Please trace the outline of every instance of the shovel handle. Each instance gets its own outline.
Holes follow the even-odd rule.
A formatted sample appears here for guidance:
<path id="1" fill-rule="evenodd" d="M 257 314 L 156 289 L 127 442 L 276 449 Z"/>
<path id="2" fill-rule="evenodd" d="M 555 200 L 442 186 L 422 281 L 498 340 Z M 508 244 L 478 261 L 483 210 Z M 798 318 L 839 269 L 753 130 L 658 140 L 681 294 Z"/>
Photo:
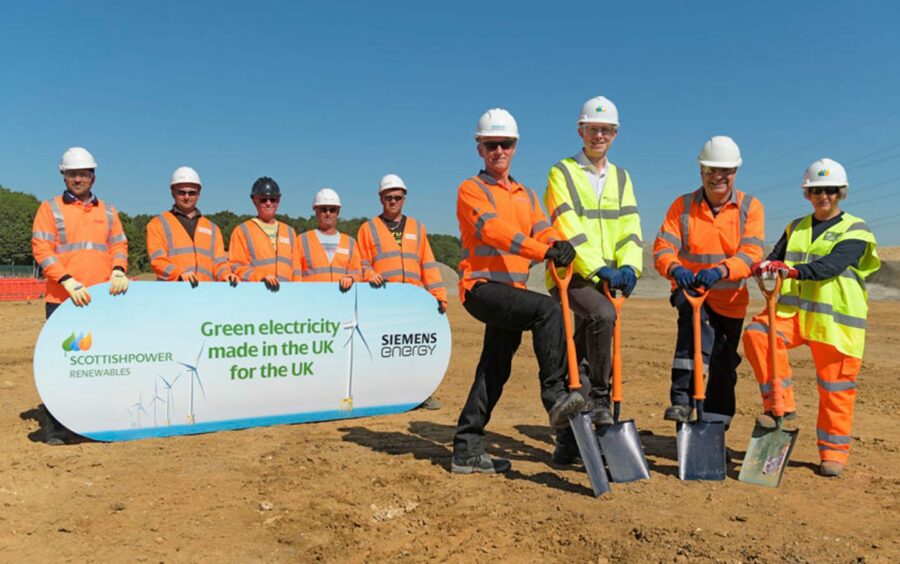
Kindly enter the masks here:
<path id="1" fill-rule="evenodd" d="M 613 304 L 616 316 L 613 333 L 612 378 L 611 401 L 617 404 L 623 401 L 622 382 L 621 338 L 620 321 L 621 309 L 626 299 L 623 294 L 618 296 L 613 296 L 610 290 L 608 281 L 603 280 L 603 292 L 606 298 Z"/>
<path id="2" fill-rule="evenodd" d="M 692 307 L 693 329 L 694 358 L 693 399 L 698 402 L 705 400 L 705 390 L 703 374 L 702 342 L 701 335 L 701 308 L 707 296 L 707 290 L 701 288 L 693 289 L 699 295 L 695 296 L 691 295 L 687 290 L 683 290 L 684 295 Z"/>
<path id="3" fill-rule="evenodd" d="M 768 371 L 772 383 L 773 405 L 773 414 L 777 417 L 783 417 L 785 409 L 782 384 L 781 379 L 776 373 L 776 304 L 783 282 L 782 274 L 777 272 L 774 286 L 770 291 L 766 286 L 765 282 L 761 276 L 757 276 L 757 281 L 760 291 L 766 299 L 768 319 Z"/>
<path id="4" fill-rule="evenodd" d="M 573 275 L 573 269 L 571 264 L 566 267 L 564 276 L 560 276 L 554 261 L 550 260 L 548 266 L 553 279 L 559 290 L 566 340 L 566 350 L 569 385 L 569 389 L 574 391 L 581 388 L 578 370 L 578 364 L 574 342 L 568 294 L 568 287 Z"/>

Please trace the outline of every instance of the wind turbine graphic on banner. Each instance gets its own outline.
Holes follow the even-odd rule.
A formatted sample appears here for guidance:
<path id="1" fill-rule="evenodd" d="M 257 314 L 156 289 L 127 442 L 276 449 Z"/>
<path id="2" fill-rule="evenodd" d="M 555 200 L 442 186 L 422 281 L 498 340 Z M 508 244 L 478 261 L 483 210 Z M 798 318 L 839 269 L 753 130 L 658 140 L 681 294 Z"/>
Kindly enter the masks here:
<path id="1" fill-rule="evenodd" d="M 166 392 L 166 396 L 165 403 L 166 407 L 164 424 L 167 426 L 171 425 L 170 410 L 174 400 L 174 398 L 172 389 L 174 385 L 180 377 L 178 373 L 175 378 L 170 382 L 160 374 L 157 376 L 163 381 Z"/>
<path id="2" fill-rule="evenodd" d="M 177 362 L 188 369 L 190 373 L 190 389 L 189 412 L 187 417 L 187 421 L 190 425 L 195 423 L 194 404 L 194 384 L 195 380 L 200 389 L 205 401 L 206 398 L 205 393 L 198 370 L 199 363 L 205 346 L 205 342 L 201 347 L 200 351 L 197 356 L 197 359 L 194 365 L 187 364 L 182 362 Z"/>
<path id="3" fill-rule="evenodd" d="M 153 423 L 154 427 L 158 427 L 157 418 L 157 404 L 163 402 L 163 398 L 159 396 L 158 389 L 158 381 L 154 379 L 154 391 L 153 396 L 150 401 L 150 405 L 153 411 Z"/>
<path id="4" fill-rule="evenodd" d="M 353 353 L 355 336 L 358 335 L 371 359 L 372 354 L 365 338 L 359 327 L 358 306 L 358 285 L 354 285 L 354 310 L 353 319 L 343 323 L 343 329 L 350 329 L 350 335 L 344 345 L 348 350 L 348 354 L 349 358 L 347 376 L 347 385 L 345 398 L 341 400 L 340 411 L 352 411 L 353 407 L 353 403 L 352 388 L 354 357 Z"/>
<path id="5" fill-rule="evenodd" d="M 139 393 L 138 401 L 134 404 L 127 410 L 132 417 L 132 427 L 141 427 L 141 413 L 148 414 L 143 404 L 142 399 L 142 390 Z"/>

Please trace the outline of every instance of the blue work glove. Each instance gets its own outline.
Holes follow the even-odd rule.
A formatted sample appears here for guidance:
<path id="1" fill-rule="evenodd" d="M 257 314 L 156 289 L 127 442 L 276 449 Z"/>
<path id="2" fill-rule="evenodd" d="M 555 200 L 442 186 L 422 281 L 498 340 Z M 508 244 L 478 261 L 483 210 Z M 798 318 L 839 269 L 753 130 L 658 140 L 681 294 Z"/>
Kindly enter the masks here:
<path id="1" fill-rule="evenodd" d="M 708 290 L 717 282 L 722 278 L 722 273 L 720 269 L 716 268 L 707 268 L 709 269 L 704 269 L 698 272 L 695 279 L 695 287 L 702 286 Z"/>
<path id="2" fill-rule="evenodd" d="M 629 297 L 633 291 L 637 283 L 637 276 L 631 266 L 624 266 L 619 270 L 621 277 L 621 284 L 619 287 L 625 297 Z"/>
<path id="3" fill-rule="evenodd" d="M 623 279 L 622 275 L 622 271 L 611 267 L 602 267 L 597 273 L 601 280 L 600 284 L 598 284 L 598 287 L 602 293 L 603 287 L 602 283 L 604 280 L 608 283 L 610 290 L 612 290 L 621 288 Z"/>
<path id="4" fill-rule="evenodd" d="M 692 271 L 682 266 L 677 266 L 671 271 L 670 276 L 681 289 L 692 289 L 695 285 L 695 277 Z"/>

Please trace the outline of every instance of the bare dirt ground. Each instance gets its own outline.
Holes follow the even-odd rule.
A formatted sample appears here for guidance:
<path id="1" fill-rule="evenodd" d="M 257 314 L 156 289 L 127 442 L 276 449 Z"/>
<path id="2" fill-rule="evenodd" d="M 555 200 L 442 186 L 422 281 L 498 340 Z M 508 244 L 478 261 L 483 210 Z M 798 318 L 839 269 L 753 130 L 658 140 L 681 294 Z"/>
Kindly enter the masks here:
<path id="1" fill-rule="evenodd" d="M 612 495 L 594 499 L 584 470 L 550 465 L 551 438 L 539 400 L 535 361 L 527 338 L 489 428 L 489 452 L 512 459 L 513 471 L 504 476 L 454 476 L 448 472 L 452 432 L 479 354 L 482 329 L 454 299 L 449 313 L 455 336 L 450 369 L 436 394 L 445 408 L 392 416 L 110 444 L 90 442 L 52 448 L 40 441 L 39 401 L 31 369 L 33 346 L 43 321 L 43 304 L 0 303 L 3 334 L 0 338 L 0 561 L 352 561 L 434 560 L 438 561 L 747 562 L 900 562 L 900 396 L 896 385 L 900 364 L 900 302 L 879 302 L 872 307 L 866 358 L 860 377 L 852 456 L 845 478 L 818 478 L 814 431 L 817 398 L 813 365 L 805 349 L 792 354 L 800 410 L 801 436 L 780 489 L 765 489 L 737 481 L 738 465 L 732 465 L 724 483 L 678 481 L 673 426 L 662 421 L 675 327 L 673 311 L 663 299 L 634 298 L 624 310 L 625 416 L 636 418 L 652 471 L 651 481 L 615 485 Z M 759 403 L 757 387 L 746 362 L 740 368 L 738 415 L 728 436 L 728 445 L 743 454 Z"/>

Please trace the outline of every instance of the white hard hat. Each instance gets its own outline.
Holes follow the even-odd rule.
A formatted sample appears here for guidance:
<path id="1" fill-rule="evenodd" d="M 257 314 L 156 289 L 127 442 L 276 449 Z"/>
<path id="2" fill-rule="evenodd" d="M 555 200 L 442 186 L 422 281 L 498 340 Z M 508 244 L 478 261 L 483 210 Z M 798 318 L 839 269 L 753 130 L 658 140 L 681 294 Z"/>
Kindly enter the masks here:
<path id="1" fill-rule="evenodd" d="M 722 168 L 741 167 L 742 161 L 739 147 L 729 136 L 714 136 L 705 142 L 698 157 L 699 164 L 705 166 Z"/>
<path id="2" fill-rule="evenodd" d="M 60 167 L 60 171 L 64 172 L 68 170 L 95 169 L 97 165 L 92 155 L 86 149 L 79 147 L 72 147 L 65 151 L 61 158 Z"/>
<path id="3" fill-rule="evenodd" d="M 406 193 L 408 190 L 402 178 L 394 174 L 387 174 L 381 179 L 378 191 L 379 195 L 386 190 L 397 189 L 403 189 Z"/>
<path id="4" fill-rule="evenodd" d="M 498 137 L 518 139 L 519 135 L 516 121 L 508 111 L 500 108 L 493 108 L 484 113 L 478 121 L 475 136 L 476 140 L 482 137 Z"/>
<path id="5" fill-rule="evenodd" d="M 614 103 L 603 96 L 597 96 L 585 102 L 582 107 L 578 122 L 579 125 L 583 124 L 594 123 L 610 124 L 619 127 L 619 118 L 617 109 Z"/>
<path id="6" fill-rule="evenodd" d="M 828 158 L 823 158 L 812 163 L 806 170 L 802 184 L 803 189 L 818 186 L 825 186 L 848 187 L 848 179 L 846 171 L 840 163 Z"/>
<path id="7" fill-rule="evenodd" d="M 330 188 L 323 188 L 316 193 L 313 203 L 313 208 L 320 206 L 341 206 L 341 202 L 338 193 Z"/>
<path id="8" fill-rule="evenodd" d="M 183 166 L 178 168 L 173 172 L 170 183 L 170 187 L 177 184 L 188 183 L 195 184 L 198 186 L 202 186 L 200 178 L 197 172 L 192 168 L 187 166 Z"/>

